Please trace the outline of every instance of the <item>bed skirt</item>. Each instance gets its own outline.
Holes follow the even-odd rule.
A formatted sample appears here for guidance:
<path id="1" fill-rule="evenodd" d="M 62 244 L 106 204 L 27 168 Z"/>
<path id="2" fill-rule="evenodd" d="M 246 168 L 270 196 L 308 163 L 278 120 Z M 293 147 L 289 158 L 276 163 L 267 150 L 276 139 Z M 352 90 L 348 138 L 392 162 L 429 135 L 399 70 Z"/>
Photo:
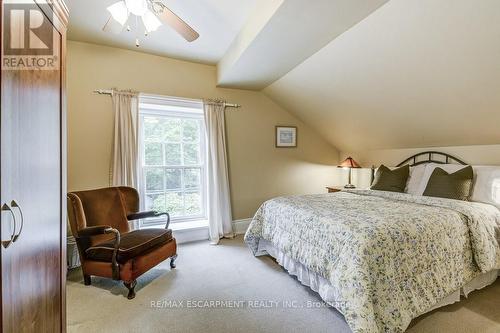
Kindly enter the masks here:
<path id="1" fill-rule="evenodd" d="M 271 242 L 261 239 L 260 238 L 257 255 L 269 255 L 274 258 L 283 268 L 287 270 L 290 275 L 296 276 L 301 283 L 319 294 L 322 299 L 327 303 L 335 307 L 336 295 L 338 294 L 328 280 L 313 272 L 308 269 L 303 265 L 287 256 L 284 252 L 273 246 Z M 438 308 L 458 302 L 461 296 L 467 297 L 470 292 L 481 289 L 495 282 L 498 276 L 500 276 L 500 270 L 494 270 L 479 275 L 461 288 L 453 292 L 432 307 L 423 312 L 422 314 L 426 313 Z"/>

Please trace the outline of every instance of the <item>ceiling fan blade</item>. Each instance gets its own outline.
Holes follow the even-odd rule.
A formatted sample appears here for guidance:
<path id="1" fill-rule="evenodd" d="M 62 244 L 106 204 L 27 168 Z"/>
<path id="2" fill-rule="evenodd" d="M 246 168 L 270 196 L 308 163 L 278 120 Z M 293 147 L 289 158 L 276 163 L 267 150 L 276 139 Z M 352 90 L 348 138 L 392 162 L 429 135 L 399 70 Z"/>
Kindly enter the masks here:
<path id="1" fill-rule="evenodd" d="M 122 25 L 118 22 L 115 20 L 114 20 L 112 16 L 110 16 L 107 22 L 102 29 L 102 30 L 106 32 L 110 32 L 115 34 L 119 34 L 123 31 L 124 27 L 124 25 Z"/>
<path id="2" fill-rule="evenodd" d="M 160 20 L 172 27 L 176 31 L 184 38 L 189 42 L 196 40 L 200 35 L 191 27 L 184 21 L 173 12 L 165 6 L 162 6 L 162 8 L 160 11 L 156 11 L 156 14 Z"/>

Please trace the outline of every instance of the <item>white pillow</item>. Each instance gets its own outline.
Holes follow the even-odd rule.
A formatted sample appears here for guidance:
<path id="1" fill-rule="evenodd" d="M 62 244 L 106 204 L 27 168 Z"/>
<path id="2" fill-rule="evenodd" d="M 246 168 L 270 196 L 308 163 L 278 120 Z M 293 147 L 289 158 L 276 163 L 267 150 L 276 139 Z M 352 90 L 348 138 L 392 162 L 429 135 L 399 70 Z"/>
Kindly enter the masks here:
<path id="1" fill-rule="evenodd" d="M 429 163 L 425 165 L 425 170 L 423 173 L 423 175 L 419 185 L 415 190 L 415 195 L 423 195 L 427 186 L 427 184 L 435 168 L 438 167 L 442 168 L 445 171 L 449 173 L 453 173 L 467 166 L 456 164 L 443 164 L 433 163 Z"/>
<path id="2" fill-rule="evenodd" d="M 427 165 L 424 164 L 413 167 L 410 167 L 410 172 L 405 191 L 406 193 L 416 195 L 422 195 L 418 193 L 419 188 Z"/>
<path id="3" fill-rule="evenodd" d="M 472 192 L 471 201 L 481 202 L 494 205 L 500 209 L 500 166 L 473 166 L 474 174 L 474 183 Z"/>

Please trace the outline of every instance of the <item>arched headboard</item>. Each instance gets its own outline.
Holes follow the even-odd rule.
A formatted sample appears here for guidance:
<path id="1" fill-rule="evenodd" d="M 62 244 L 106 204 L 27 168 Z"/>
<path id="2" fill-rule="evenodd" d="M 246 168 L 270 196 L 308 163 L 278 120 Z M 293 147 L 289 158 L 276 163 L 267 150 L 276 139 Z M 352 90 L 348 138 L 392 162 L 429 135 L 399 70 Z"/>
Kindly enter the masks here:
<path id="1" fill-rule="evenodd" d="M 459 159 L 455 157 L 445 153 L 434 151 L 425 151 L 427 152 L 422 152 L 409 157 L 396 166 L 399 167 L 408 164 L 412 166 L 429 163 L 446 164 L 451 164 L 449 163 L 456 164 L 466 165 L 468 164 Z M 423 159 L 419 157 L 425 156 L 426 157 Z M 440 157 L 442 158 L 435 158 Z"/>
<path id="2" fill-rule="evenodd" d="M 423 164 L 431 163 L 444 164 L 450 164 L 450 163 L 454 164 L 467 165 L 465 162 L 451 155 L 445 153 L 434 151 L 426 151 L 414 155 L 409 157 L 397 165 L 396 167 L 400 167 L 407 164 L 411 167 Z M 371 182 L 372 184 L 375 176 L 375 168 L 373 165 L 371 172 Z"/>

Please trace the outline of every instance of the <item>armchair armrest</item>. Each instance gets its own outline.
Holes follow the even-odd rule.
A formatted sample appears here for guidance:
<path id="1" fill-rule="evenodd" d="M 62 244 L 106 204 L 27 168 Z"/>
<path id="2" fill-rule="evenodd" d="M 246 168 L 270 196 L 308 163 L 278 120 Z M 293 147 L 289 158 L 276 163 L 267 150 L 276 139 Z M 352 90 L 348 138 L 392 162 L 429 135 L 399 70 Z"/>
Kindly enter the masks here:
<path id="1" fill-rule="evenodd" d="M 154 217 L 158 217 L 163 215 L 167 215 L 169 214 L 165 212 L 147 211 L 143 211 L 145 212 L 141 212 L 130 214 L 127 217 L 128 220 L 134 220 L 148 218 Z"/>
<path id="2" fill-rule="evenodd" d="M 93 236 L 106 234 L 108 229 L 113 229 L 109 226 L 94 226 L 92 227 L 87 227 L 82 229 L 78 231 L 78 237 L 89 237 Z"/>
<path id="3" fill-rule="evenodd" d="M 134 220 L 147 218 L 158 217 L 165 215 L 167 218 L 167 222 L 165 228 L 167 230 L 170 223 L 170 217 L 169 213 L 165 212 L 147 211 L 144 212 L 141 212 L 130 214 L 127 217 L 128 220 Z"/>
<path id="4" fill-rule="evenodd" d="M 120 280 L 119 271 L 119 265 L 117 261 L 117 255 L 119 248 L 121 239 L 120 232 L 116 229 L 109 226 L 95 226 L 93 227 L 89 227 L 79 230 L 78 237 L 89 237 L 98 235 L 109 234 L 114 234 L 115 237 L 113 246 L 114 248 L 112 258 L 112 275 L 114 280 Z"/>

